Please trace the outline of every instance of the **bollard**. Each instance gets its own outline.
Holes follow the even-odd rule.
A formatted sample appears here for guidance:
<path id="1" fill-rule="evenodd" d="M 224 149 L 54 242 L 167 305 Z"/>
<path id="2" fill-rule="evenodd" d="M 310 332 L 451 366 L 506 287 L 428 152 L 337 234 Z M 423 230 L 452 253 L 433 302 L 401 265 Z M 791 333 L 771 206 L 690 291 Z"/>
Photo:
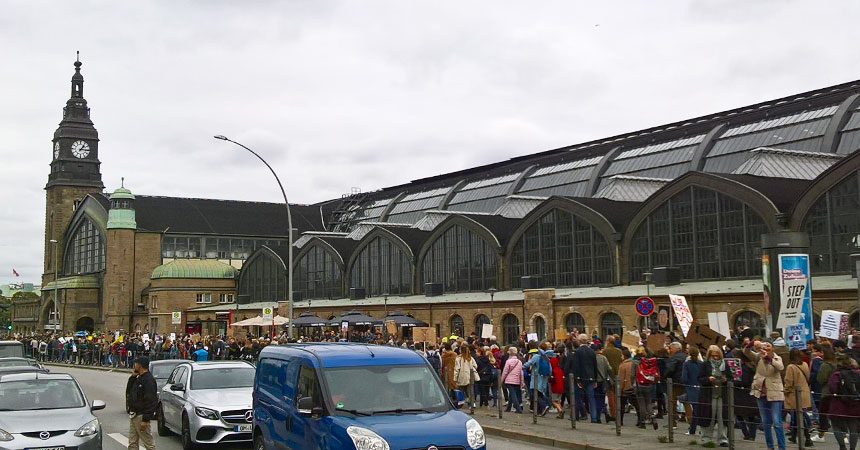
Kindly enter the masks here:
<path id="1" fill-rule="evenodd" d="M 667 385 L 668 410 L 668 418 L 667 422 L 668 426 L 668 430 L 667 434 L 668 438 L 668 442 L 673 443 L 674 441 L 674 421 L 676 412 L 674 395 L 673 382 L 672 378 L 668 377 L 666 387 Z"/>
<path id="2" fill-rule="evenodd" d="M 443 367 L 443 381 L 445 390 L 448 394 L 449 398 L 453 397 L 452 396 L 451 394 L 451 390 L 448 383 L 448 372 L 446 367 Z M 455 403 L 456 405 L 456 401 L 455 399 Z"/>
<path id="3" fill-rule="evenodd" d="M 728 427 L 727 434 L 729 450 L 734 450 L 734 422 L 735 418 L 734 405 L 734 380 L 729 380 L 727 385 L 728 405 L 728 414 L 731 426 Z"/>
<path id="4" fill-rule="evenodd" d="M 800 386 L 795 386 L 794 390 L 795 392 L 795 396 L 796 436 L 799 450 L 804 450 L 805 439 L 804 436 L 804 419 L 801 401 L 801 390 Z"/>
<path id="5" fill-rule="evenodd" d="M 538 393 L 538 388 L 537 371 L 533 369 L 531 376 L 531 380 L 533 387 L 532 389 L 533 393 L 532 410 L 533 414 L 533 424 L 537 424 L 538 404 L 539 406 Z"/>
<path id="6" fill-rule="evenodd" d="M 503 386 L 501 378 L 501 369 L 496 377 L 497 391 L 495 400 L 498 406 L 498 418 L 503 419 L 503 411 L 504 395 Z"/>
<path id="7" fill-rule="evenodd" d="M 474 415 L 475 409 L 474 385 L 474 374 L 470 366 L 469 395 L 469 401 L 470 415 Z"/>
<path id="8" fill-rule="evenodd" d="M 624 408 L 621 402 L 621 382 L 620 375 L 616 375 L 615 380 L 615 384 L 616 414 L 615 421 L 616 435 L 621 437 L 621 423 L 624 413 Z"/>
<path id="9" fill-rule="evenodd" d="M 575 387 L 574 389 L 575 382 L 572 372 L 569 377 L 570 379 L 568 385 L 569 385 L 568 394 L 569 405 L 570 411 L 570 415 L 571 429 L 576 429 L 576 416 Z"/>

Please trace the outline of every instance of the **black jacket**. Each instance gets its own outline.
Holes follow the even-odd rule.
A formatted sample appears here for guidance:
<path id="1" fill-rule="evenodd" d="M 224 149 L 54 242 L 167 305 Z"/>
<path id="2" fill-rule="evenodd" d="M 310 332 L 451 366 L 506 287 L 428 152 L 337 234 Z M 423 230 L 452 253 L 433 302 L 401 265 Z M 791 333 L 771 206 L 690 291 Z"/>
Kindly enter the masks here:
<path id="1" fill-rule="evenodd" d="M 681 383 L 683 366 L 688 355 L 680 350 L 668 358 L 665 362 L 666 372 L 661 374 L 662 381 L 672 378 L 674 384 Z"/>
<path id="2" fill-rule="evenodd" d="M 588 381 L 593 381 L 597 380 L 597 374 L 596 353 L 587 345 L 580 345 L 576 350 L 574 356 L 574 360 L 572 365 L 574 374 L 577 380 Z"/>
<path id="3" fill-rule="evenodd" d="M 143 421 L 148 421 L 153 420 L 158 401 L 157 392 L 157 384 L 155 379 L 151 373 L 148 371 L 141 375 L 132 375 L 127 382 L 126 393 L 126 410 L 143 416 Z"/>

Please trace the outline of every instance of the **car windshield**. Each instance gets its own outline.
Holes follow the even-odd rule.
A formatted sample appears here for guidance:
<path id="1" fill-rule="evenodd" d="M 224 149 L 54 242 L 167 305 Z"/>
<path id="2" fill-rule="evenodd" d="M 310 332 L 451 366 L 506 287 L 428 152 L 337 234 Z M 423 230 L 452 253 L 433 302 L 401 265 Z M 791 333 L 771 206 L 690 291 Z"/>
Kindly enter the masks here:
<path id="1" fill-rule="evenodd" d="M 338 411 L 358 415 L 434 412 L 446 411 L 450 409 L 450 404 L 431 371 L 426 365 L 397 365 L 393 366 L 365 366 L 332 368 L 324 369 L 323 372 L 333 404 Z M 368 389 L 368 382 L 372 385 L 374 389 Z M 362 379 L 366 382 L 356 382 Z"/>
<path id="2" fill-rule="evenodd" d="M 30 366 L 30 362 L 24 359 L 10 358 L 8 359 L 0 359 L 0 368 L 5 367 L 9 367 Z"/>
<path id="3" fill-rule="evenodd" d="M 10 344 L 12 345 L 6 344 L 7 345 L 0 344 L 0 357 L 20 357 L 24 356 L 23 353 L 23 346 L 18 344 Z"/>
<path id="4" fill-rule="evenodd" d="M 83 396 L 75 381 L 68 379 L 37 379 L 33 380 L 11 381 L 0 383 L 0 410 L 32 410 L 78 408 L 86 406 Z"/>
<path id="5" fill-rule="evenodd" d="M 181 362 L 179 360 L 174 364 L 167 363 L 155 364 L 151 364 L 150 370 L 153 376 L 158 379 L 164 379 L 168 378 L 177 365 Z"/>
<path id="6" fill-rule="evenodd" d="M 252 387 L 254 383 L 255 369 L 248 367 L 239 367 L 235 368 L 217 368 L 195 369 L 192 375 L 190 388 L 193 390 L 212 389 L 241 388 Z"/>

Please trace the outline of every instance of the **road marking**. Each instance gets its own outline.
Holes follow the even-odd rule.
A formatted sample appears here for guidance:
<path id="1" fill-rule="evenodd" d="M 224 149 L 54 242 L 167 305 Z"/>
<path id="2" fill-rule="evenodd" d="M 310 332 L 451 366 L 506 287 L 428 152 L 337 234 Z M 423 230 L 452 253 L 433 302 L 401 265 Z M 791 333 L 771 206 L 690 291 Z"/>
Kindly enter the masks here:
<path id="1" fill-rule="evenodd" d="M 124 447 L 127 448 L 129 443 L 127 437 L 120 433 L 111 433 L 107 435 L 116 441 Z"/>

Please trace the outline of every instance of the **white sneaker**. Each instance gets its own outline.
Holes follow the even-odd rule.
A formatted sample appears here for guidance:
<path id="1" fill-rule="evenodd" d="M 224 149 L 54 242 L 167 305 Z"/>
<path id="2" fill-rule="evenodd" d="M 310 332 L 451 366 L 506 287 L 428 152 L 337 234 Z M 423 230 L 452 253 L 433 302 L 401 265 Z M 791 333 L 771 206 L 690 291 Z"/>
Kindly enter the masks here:
<path id="1" fill-rule="evenodd" d="M 816 442 L 825 442 L 825 437 L 820 435 L 816 433 L 811 437 L 811 441 Z"/>

